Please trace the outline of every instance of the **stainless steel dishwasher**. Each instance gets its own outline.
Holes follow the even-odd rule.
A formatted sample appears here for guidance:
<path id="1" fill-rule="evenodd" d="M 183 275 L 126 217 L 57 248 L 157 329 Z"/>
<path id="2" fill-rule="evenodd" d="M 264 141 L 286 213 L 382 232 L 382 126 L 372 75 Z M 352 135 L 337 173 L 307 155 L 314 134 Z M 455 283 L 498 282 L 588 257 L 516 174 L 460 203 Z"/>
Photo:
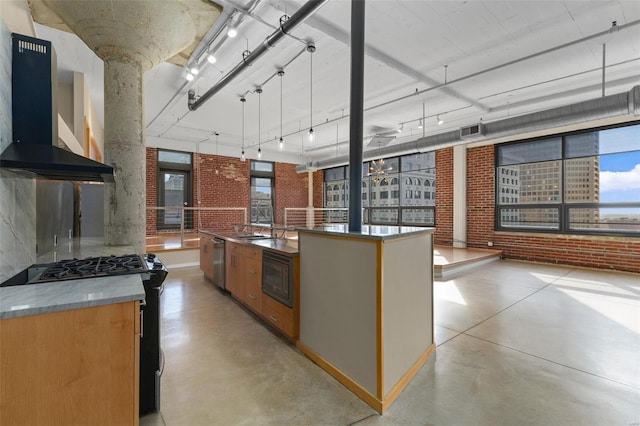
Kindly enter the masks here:
<path id="1" fill-rule="evenodd" d="M 213 282 L 217 285 L 222 289 L 226 289 L 225 280 L 225 240 L 220 238 L 213 238 L 213 260 L 214 264 L 213 273 Z"/>

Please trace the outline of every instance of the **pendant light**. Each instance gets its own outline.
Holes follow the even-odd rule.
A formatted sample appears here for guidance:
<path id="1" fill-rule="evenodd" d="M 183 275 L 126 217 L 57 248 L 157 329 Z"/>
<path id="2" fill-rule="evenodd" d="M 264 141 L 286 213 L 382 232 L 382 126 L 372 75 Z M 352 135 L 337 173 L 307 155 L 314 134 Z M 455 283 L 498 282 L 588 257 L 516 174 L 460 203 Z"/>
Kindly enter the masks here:
<path id="1" fill-rule="evenodd" d="M 314 139 L 314 131 L 312 126 L 313 124 L 313 89 L 312 85 L 313 81 L 313 54 L 316 49 L 314 43 L 309 43 L 307 46 L 307 50 L 310 54 L 310 127 L 308 133 L 308 137 L 309 143 L 313 143 Z"/>
<path id="2" fill-rule="evenodd" d="M 283 104 L 283 81 L 284 71 L 285 70 L 281 69 L 278 71 L 278 75 L 280 78 L 280 135 L 278 147 L 281 152 L 284 148 L 284 142 L 282 134 L 283 134 L 282 130 Z"/>
<path id="3" fill-rule="evenodd" d="M 239 99 L 242 103 L 242 149 L 240 159 L 241 162 L 243 162 L 247 159 L 245 157 L 244 144 L 244 120 L 245 104 L 246 100 L 244 96 L 243 96 Z"/>
<path id="4" fill-rule="evenodd" d="M 258 149 L 257 156 L 258 160 L 261 160 L 262 156 L 260 139 L 261 121 L 261 95 L 262 91 L 261 87 L 256 87 L 256 91 L 258 94 L 258 104 L 259 102 L 258 111 L 258 143 L 259 147 Z"/>
<path id="5" fill-rule="evenodd" d="M 219 134 L 216 130 L 215 134 L 216 138 L 216 161 L 215 174 L 217 175 L 219 174 L 218 165 L 217 167 L 218 157 L 218 142 Z"/>

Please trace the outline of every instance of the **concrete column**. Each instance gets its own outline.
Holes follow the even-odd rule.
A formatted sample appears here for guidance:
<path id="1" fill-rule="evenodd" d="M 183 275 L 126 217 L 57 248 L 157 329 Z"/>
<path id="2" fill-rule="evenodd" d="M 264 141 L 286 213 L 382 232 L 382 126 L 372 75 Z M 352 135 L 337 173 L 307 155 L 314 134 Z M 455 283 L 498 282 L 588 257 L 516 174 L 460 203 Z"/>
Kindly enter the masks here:
<path id="1" fill-rule="evenodd" d="M 466 182 L 467 175 L 466 170 L 466 156 L 467 158 L 466 146 L 462 145 L 458 145 L 453 147 L 453 241 L 453 247 L 466 248 L 467 232 L 466 195 L 467 197 Z"/>
<path id="2" fill-rule="evenodd" d="M 143 107 L 144 95 L 144 71 L 142 65 L 136 61 L 119 56 L 112 56 L 104 59 L 104 76 L 105 162 L 113 166 L 115 174 L 115 184 L 105 185 L 105 220 L 104 239 L 106 245 L 132 245 L 136 253 L 146 252 L 146 190 L 145 116 Z"/>

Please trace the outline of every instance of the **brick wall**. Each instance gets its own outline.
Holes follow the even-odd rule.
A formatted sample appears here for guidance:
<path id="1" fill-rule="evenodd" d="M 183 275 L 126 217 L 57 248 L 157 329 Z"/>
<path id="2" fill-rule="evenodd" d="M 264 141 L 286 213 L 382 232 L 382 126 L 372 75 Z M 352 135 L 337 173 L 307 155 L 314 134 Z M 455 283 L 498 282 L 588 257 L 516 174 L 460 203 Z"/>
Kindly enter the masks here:
<path id="1" fill-rule="evenodd" d="M 467 242 L 469 247 L 487 248 L 487 242 L 492 241 L 495 248 L 502 250 L 505 257 L 509 258 L 534 261 L 635 272 L 640 272 L 640 238 L 573 235 L 494 231 L 494 146 L 467 149 L 467 168 L 469 172 L 467 182 Z"/>
<path id="2" fill-rule="evenodd" d="M 232 224 L 245 222 L 244 211 L 227 209 L 217 210 L 205 210 L 209 208 L 247 208 L 246 221 L 250 220 L 249 214 L 250 192 L 250 161 L 242 162 L 237 158 L 193 153 L 193 190 L 194 206 L 203 208 L 199 213 L 194 213 L 195 229 L 224 230 L 232 230 Z M 307 207 L 308 175 L 296 173 L 294 164 L 276 163 L 275 196 L 275 216 L 277 224 L 284 224 L 284 207 Z M 147 147 L 147 206 L 157 206 L 158 201 L 157 184 L 157 149 Z M 322 171 L 314 172 L 314 206 L 322 206 Z M 148 211 L 147 216 L 147 235 L 157 234 L 155 211 Z M 198 185 L 198 171 L 200 171 L 200 181 Z"/>
<path id="3" fill-rule="evenodd" d="M 436 231 L 434 235 L 434 243 L 441 244 L 452 245 L 453 239 L 453 148 L 448 148 L 436 151 L 436 210 L 435 214 L 436 226 Z"/>

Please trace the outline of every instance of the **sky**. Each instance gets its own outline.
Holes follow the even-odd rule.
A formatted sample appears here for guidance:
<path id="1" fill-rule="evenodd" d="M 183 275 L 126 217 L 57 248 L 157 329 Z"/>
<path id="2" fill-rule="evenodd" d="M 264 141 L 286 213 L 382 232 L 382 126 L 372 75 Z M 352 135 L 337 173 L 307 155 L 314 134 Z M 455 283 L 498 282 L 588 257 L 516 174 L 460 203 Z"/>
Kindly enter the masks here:
<path id="1" fill-rule="evenodd" d="M 640 151 L 620 154 L 604 155 L 600 156 L 600 200 L 604 202 L 625 202 L 633 201 L 640 202 Z"/>

